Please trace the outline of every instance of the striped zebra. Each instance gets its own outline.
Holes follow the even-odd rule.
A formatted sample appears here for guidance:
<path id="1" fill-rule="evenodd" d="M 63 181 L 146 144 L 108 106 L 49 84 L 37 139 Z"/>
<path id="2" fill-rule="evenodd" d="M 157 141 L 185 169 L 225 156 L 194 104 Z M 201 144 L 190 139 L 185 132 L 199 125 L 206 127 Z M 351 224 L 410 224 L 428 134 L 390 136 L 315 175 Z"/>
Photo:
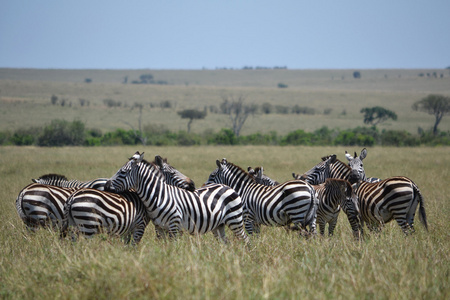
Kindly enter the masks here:
<path id="1" fill-rule="evenodd" d="M 55 229 L 60 229 L 62 224 L 64 205 L 68 197 L 78 189 L 76 188 L 72 188 L 53 186 L 45 184 L 33 183 L 20 190 L 21 191 L 16 199 L 16 209 L 20 218 L 31 231 L 35 231 L 38 227 L 49 227 Z"/>
<path id="2" fill-rule="evenodd" d="M 210 175 L 206 184 L 215 183 L 226 184 L 235 190 L 242 198 L 244 202 L 245 224 L 248 234 L 259 233 L 260 229 L 260 225 L 275 226 L 285 226 L 293 223 L 304 229 L 309 225 L 311 233 L 315 233 L 315 229 L 317 201 L 313 187 L 306 182 L 294 180 L 275 186 L 265 186 L 256 183 L 253 177 L 239 167 L 223 159 L 221 162 L 216 160 L 217 168 Z"/>
<path id="3" fill-rule="evenodd" d="M 106 178 L 100 178 L 88 181 L 68 180 L 64 175 L 54 174 L 47 174 L 42 176 L 37 179 L 32 179 L 32 182 L 41 184 L 52 185 L 61 187 L 76 188 L 93 188 L 99 190 L 104 190 L 104 186 L 108 179 Z"/>
<path id="4" fill-rule="evenodd" d="M 395 219 L 405 234 L 415 231 L 413 226 L 415 213 L 419 204 L 419 218 L 427 231 L 428 227 L 423 197 L 418 187 L 413 181 L 406 177 L 399 176 L 389 178 L 376 183 L 372 183 L 361 181 L 354 185 L 355 195 L 361 221 L 361 234 L 365 222 L 370 231 L 379 231 L 384 224 Z"/>
<path id="5" fill-rule="evenodd" d="M 57 229 L 61 228 L 65 202 L 72 193 L 83 188 L 94 188 L 99 190 L 103 190 L 107 180 L 102 178 L 89 181 L 68 180 L 65 176 L 54 174 L 46 174 L 37 179 L 31 179 L 35 182 L 27 186 L 21 191 L 16 199 L 16 209 L 19 215 L 22 220 L 30 230 L 34 231 L 39 227 L 43 226 Z M 165 161 L 156 156 L 155 161 L 163 161 L 158 163 L 168 184 L 176 184 L 182 188 L 190 189 L 195 188 L 193 181 L 167 163 L 167 158 Z"/>
<path id="6" fill-rule="evenodd" d="M 254 177 L 256 182 L 263 185 L 268 186 L 274 186 L 279 185 L 279 182 L 278 182 L 263 174 L 263 167 L 256 167 L 254 170 L 253 168 L 249 166 L 247 170 L 248 170 L 248 173 Z"/>
<path id="7" fill-rule="evenodd" d="M 143 236 L 146 227 L 149 221 L 149 217 L 144 206 L 137 193 L 130 191 L 125 191 L 119 194 L 87 188 L 83 188 L 70 195 L 65 204 L 61 230 L 61 237 L 64 238 L 69 231 L 69 227 L 74 229 L 77 235 L 80 233 L 89 238 L 96 234 L 104 232 L 110 235 L 114 235 L 124 237 L 124 241 L 128 244 L 132 237 L 132 244 L 138 244 Z"/>
<path id="8" fill-rule="evenodd" d="M 219 239 L 226 243 L 225 224 L 231 229 L 237 238 L 248 242 L 248 237 L 244 231 L 242 211 L 242 200 L 234 190 L 224 185 L 218 184 L 208 185 L 197 189 L 193 192 L 169 185 L 164 180 L 155 164 L 145 161 L 142 154 L 136 152 L 130 159 L 106 184 L 106 190 L 118 192 L 130 189 L 135 189 L 144 204 L 151 219 L 161 236 L 168 234 L 170 238 L 174 238 L 184 230 L 192 234 L 203 234 L 210 231 Z"/>
<path id="9" fill-rule="evenodd" d="M 324 183 L 312 186 L 315 188 L 319 202 L 317 212 L 317 222 L 319 226 L 320 234 L 324 235 L 326 224 L 329 223 L 328 231 L 330 236 L 333 235 L 341 207 L 347 215 L 351 226 L 354 232 L 357 232 L 359 228 L 355 213 L 355 209 L 351 202 L 352 192 L 352 185 L 346 180 L 328 178 Z"/>
<path id="10" fill-rule="evenodd" d="M 337 159 L 335 154 L 333 154 L 322 158 L 322 161 L 309 170 L 303 174 L 298 174 L 292 173 L 293 177 L 296 179 L 304 180 L 311 184 L 315 185 L 319 184 L 324 183 L 327 178 L 331 178 L 340 179 L 346 180 L 353 184 L 357 181 L 357 177 L 352 176 L 352 168 L 348 165 L 341 161 Z M 365 178 L 366 181 L 371 182 L 379 182 L 380 180 L 379 178 Z"/>

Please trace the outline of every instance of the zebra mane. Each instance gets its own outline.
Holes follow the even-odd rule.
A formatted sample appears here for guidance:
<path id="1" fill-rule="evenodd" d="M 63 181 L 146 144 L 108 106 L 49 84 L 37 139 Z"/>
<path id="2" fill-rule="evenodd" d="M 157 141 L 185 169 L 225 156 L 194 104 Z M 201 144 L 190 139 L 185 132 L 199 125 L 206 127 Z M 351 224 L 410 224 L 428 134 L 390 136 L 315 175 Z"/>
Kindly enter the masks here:
<path id="1" fill-rule="evenodd" d="M 157 171 L 156 172 L 152 172 L 154 175 L 163 180 L 165 180 L 165 177 L 163 173 L 159 167 L 158 167 L 156 163 L 147 161 L 147 160 L 144 159 L 140 162 L 143 164 L 149 167 L 153 170 Z"/>
<path id="2" fill-rule="evenodd" d="M 251 174 L 246 171 L 240 167 L 236 165 L 233 163 L 227 161 L 226 164 L 229 166 L 233 167 L 239 171 L 245 174 L 246 174 L 247 177 L 252 180 L 252 182 L 256 183 L 256 181 L 254 175 Z"/>
<path id="3" fill-rule="evenodd" d="M 68 180 L 64 175 L 56 174 L 50 173 L 52 174 L 46 174 L 41 176 L 37 179 L 32 179 L 33 182 L 36 182 L 40 180 L 61 180 L 68 181 Z"/>

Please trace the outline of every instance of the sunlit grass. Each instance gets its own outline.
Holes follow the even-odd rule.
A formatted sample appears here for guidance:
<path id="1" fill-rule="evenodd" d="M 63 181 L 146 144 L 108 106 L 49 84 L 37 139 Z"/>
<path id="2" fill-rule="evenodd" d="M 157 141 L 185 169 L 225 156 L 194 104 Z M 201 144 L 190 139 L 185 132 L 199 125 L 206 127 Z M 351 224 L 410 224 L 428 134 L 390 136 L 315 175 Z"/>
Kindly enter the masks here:
<path id="1" fill-rule="evenodd" d="M 370 148 L 365 163 L 366 173 L 382 178 L 397 175 L 408 176 L 417 183 L 425 198 L 430 231 L 426 233 L 416 216 L 416 234 L 405 237 L 396 223 L 388 223 L 380 234 L 370 235 L 360 242 L 353 241 L 349 224 L 344 215 L 340 215 L 334 236 L 305 239 L 294 233 L 288 234 L 284 229 L 263 227 L 259 237 L 254 237 L 249 248 L 233 238 L 231 232 L 226 230 L 231 244 L 223 245 L 210 234 L 198 237 L 185 235 L 173 242 L 156 241 L 153 225 L 149 225 L 141 242 L 137 247 L 125 246 L 120 239 L 103 235 L 89 239 L 79 238 L 75 243 L 68 239 L 60 241 L 58 232 L 40 230 L 34 234 L 28 233 L 15 211 L 14 202 L 18 192 L 34 178 L 46 173 L 60 173 L 72 178 L 85 180 L 100 177 L 109 177 L 119 169 L 136 150 L 145 151 L 145 158 L 151 161 L 156 154 L 167 157 L 170 163 L 201 185 L 215 167 L 215 160 L 224 158 L 243 167 L 263 165 L 268 175 L 281 181 L 289 180 L 292 172 L 305 171 L 319 161 L 321 156 L 336 153 L 339 159 L 344 160 L 344 150 L 361 152 L 360 148 L 328 147 L 247 147 L 126 147 L 76 148 L 0 147 L 0 218 L 0 297 L 8 299 L 93 299 L 176 299 L 242 299 L 246 298 L 291 299 L 309 298 L 322 299 L 447 299 L 450 292 L 449 281 L 449 237 L 447 231 L 450 211 L 448 202 L 450 189 L 448 184 L 450 160 L 448 148 Z"/>

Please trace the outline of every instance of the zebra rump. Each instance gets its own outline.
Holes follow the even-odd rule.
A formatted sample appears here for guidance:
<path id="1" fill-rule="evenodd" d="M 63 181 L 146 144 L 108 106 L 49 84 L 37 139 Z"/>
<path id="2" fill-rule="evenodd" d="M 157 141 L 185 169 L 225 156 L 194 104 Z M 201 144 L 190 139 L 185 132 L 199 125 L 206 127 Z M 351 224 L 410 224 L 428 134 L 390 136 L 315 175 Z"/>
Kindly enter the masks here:
<path id="1" fill-rule="evenodd" d="M 116 235 L 125 238 L 125 243 L 129 243 L 133 236 L 133 244 L 139 244 L 149 220 L 145 207 L 135 192 L 128 191 L 118 194 L 92 189 L 82 189 L 73 193 L 68 199 L 64 208 L 64 215 L 62 223 L 61 236 L 65 237 L 70 227 L 74 228 L 77 234 L 80 233 L 87 237 L 104 232 L 110 235 Z"/>

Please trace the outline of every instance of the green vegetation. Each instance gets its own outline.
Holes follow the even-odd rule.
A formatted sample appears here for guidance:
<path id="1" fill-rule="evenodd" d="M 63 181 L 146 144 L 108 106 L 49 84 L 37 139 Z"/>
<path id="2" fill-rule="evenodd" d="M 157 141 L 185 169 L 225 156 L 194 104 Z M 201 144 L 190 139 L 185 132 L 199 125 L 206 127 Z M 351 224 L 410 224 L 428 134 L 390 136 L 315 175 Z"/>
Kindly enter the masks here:
<path id="1" fill-rule="evenodd" d="M 154 145 L 158 146 L 171 145 L 185 146 L 198 145 L 289 145 L 323 146 L 330 145 L 369 146 L 381 145 L 386 146 L 413 146 L 426 145 L 430 146 L 445 145 L 450 145 L 450 132 L 435 135 L 430 132 L 422 131 L 420 135 L 413 135 L 406 131 L 384 130 L 380 131 L 375 127 L 358 127 L 346 130 L 332 129 L 325 127 L 320 128 L 311 133 L 300 129 L 291 132 L 283 136 L 274 131 L 266 134 L 258 132 L 253 134 L 237 136 L 230 128 L 224 128 L 216 133 L 207 130 L 203 135 L 190 132 L 190 125 L 197 113 L 204 117 L 204 112 L 185 110 L 180 115 L 190 119 L 187 131 L 172 132 L 164 126 L 145 126 L 139 130 L 133 128 L 128 131 L 120 128 L 104 134 L 98 129 L 85 129 L 85 124 L 78 120 L 71 122 L 60 120 L 54 120 L 48 125 L 43 128 L 20 129 L 12 133 L 8 132 L 0 132 L 0 145 L 12 145 L 23 146 L 27 145 L 50 146 L 103 146 L 126 145 Z"/>
<path id="2" fill-rule="evenodd" d="M 393 222 L 387 224 L 381 233 L 370 235 L 360 243 L 353 240 L 349 224 L 344 215 L 340 215 L 334 236 L 306 240 L 295 234 L 287 234 L 284 229 L 263 227 L 259 238 L 253 238 L 252 247 L 247 249 L 227 232 L 232 242 L 228 245 L 222 245 L 210 234 L 199 237 L 184 235 L 176 242 L 156 241 L 153 225 L 149 225 L 140 245 L 135 248 L 125 245 L 118 239 L 102 235 L 89 240 L 81 238 L 76 242 L 60 241 L 57 233 L 44 230 L 31 234 L 25 229 L 15 210 L 14 201 L 20 190 L 38 176 L 48 173 L 64 174 L 69 178 L 84 180 L 112 176 L 136 150 L 145 151 L 147 159 L 151 160 L 157 154 L 168 158 L 170 163 L 201 185 L 215 167 L 215 160 L 223 157 L 240 166 L 264 166 L 265 174 L 280 181 L 290 180 L 292 172 L 303 172 L 319 162 L 321 156 L 335 153 L 344 161 L 344 151 L 360 151 L 360 147 L 310 147 L 296 146 L 277 147 L 271 146 L 203 147 L 76 147 L 54 148 L 0 146 L 0 216 L 2 220 L 0 234 L 1 261 L 0 266 L 0 294 L 2 299 L 178 299 L 263 299 L 299 299 L 303 298 L 328 299 L 447 299 L 450 292 L 448 274 L 450 258 L 448 232 L 449 202 L 448 168 L 442 167 L 450 165 L 449 147 L 419 147 L 410 149 L 382 147 L 371 147 L 364 163 L 367 175 L 383 178 L 402 174 L 414 180 L 424 195 L 430 229 L 428 234 L 416 219 L 416 234 L 405 238 L 398 225 Z"/>

